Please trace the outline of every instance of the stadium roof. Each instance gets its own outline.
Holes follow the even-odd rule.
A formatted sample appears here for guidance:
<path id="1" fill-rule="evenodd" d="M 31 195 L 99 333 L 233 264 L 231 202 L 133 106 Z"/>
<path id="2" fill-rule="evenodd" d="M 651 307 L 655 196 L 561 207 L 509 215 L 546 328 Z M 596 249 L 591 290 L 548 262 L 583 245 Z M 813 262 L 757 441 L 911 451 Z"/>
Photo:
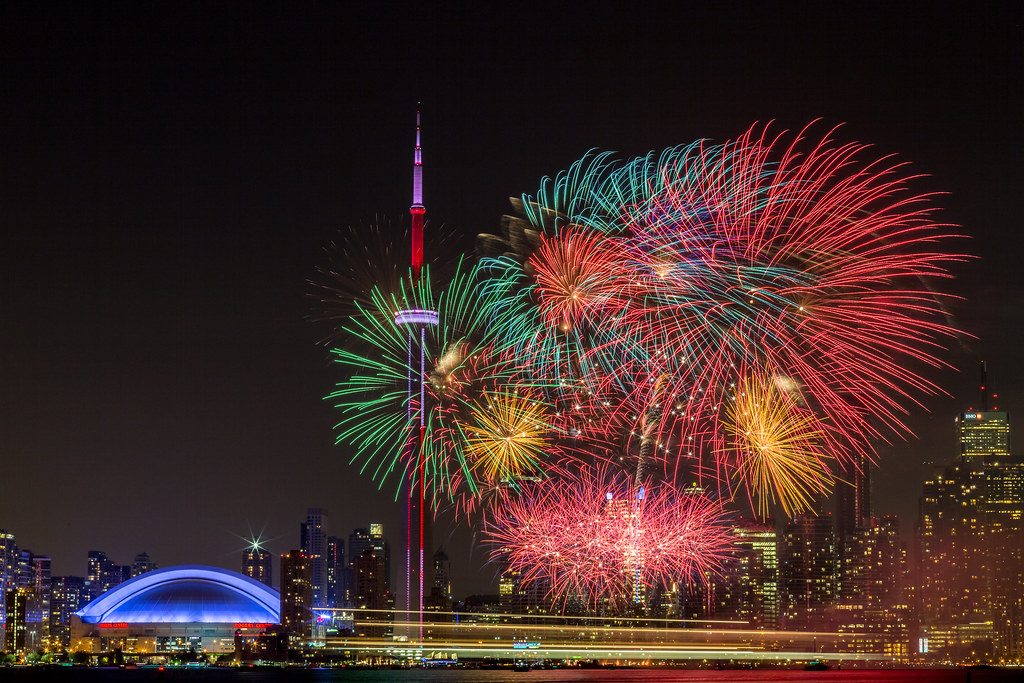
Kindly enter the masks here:
<path id="1" fill-rule="evenodd" d="M 97 598 L 75 613 L 85 623 L 280 623 L 280 597 L 278 592 L 240 573 L 215 567 L 198 565 L 182 565 L 147 572 L 115 587 Z"/>

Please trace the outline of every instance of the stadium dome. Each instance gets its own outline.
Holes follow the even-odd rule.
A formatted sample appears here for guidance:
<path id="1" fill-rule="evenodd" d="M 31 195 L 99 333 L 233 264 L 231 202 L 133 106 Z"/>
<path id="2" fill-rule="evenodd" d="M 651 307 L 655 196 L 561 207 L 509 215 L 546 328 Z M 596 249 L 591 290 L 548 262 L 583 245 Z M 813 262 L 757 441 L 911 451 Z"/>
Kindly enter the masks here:
<path id="1" fill-rule="evenodd" d="M 276 624 L 280 622 L 280 597 L 278 592 L 240 573 L 215 567 L 198 565 L 182 565 L 147 572 L 117 586 L 97 598 L 75 613 L 84 624 L 237 623 L 252 623 Z"/>

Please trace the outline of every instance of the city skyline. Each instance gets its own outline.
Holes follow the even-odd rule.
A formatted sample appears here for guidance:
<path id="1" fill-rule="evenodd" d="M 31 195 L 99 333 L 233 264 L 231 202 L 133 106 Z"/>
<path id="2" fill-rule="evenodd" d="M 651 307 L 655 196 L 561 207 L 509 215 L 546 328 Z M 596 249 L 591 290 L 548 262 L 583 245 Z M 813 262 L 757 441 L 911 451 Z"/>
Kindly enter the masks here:
<path id="1" fill-rule="evenodd" d="M 951 396 L 932 399 L 909 419 L 921 440 L 881 449 L 875 507 L 907 520 L 918 495 L 896 497 L 907 477 L 922 481 L 925 462 L 945 463 L 957 454 L 955 417 L 974 406 L 977 360 L 987 360 L 1001 410 L 1018 411 L 1022 371 L 1011 342 L 1022 321 L 1014 265 L 1013 189 L 1019 184 L 1019 103 L 1020 24 L 1003 15 L 831 16 L 840 45 L 831 48 L 811 20 L 787 15 L 737 17 L 700 9 L 690 23 L 714 28 L 684 47 L 655 22 L 600 9 L 585 19 L 545 15 L 544 37 L 574 36 L 575 59 L 552 47 L 546 57 L 575 77 L 530 91 L 545 62 L 518 33 L 535 25 L 528 15 L 479 16 L 479 24 L 459 24 L 443 13 L 393 24 L 371 14 L 348 19 L 402 38 L 423 34 L 436 48 L 437 63 L 413 77 L 401 39 L 384 60 L 368 42 L 346 45 L 318 25 L 348 26 L 339 15 L 293 17 L 279 26 L 268 16 L 248 17 L 252 35 L 235 33 L 227 16 L 170 14 L 158 8 L 154 16 L 75 13 L 59 18 L 11 15 L 4 25 L 31 27 L 6 41 L 26 57 L 13 68 L 4 168 L 4 317 L 14 323 L 3 333 L 3 466 L 8 473 L 44 461 L 51 476 L 26 477 L 0 504 L 0 523 L 26 546 L 53 557 L 55 574 L 80 574 L 73 559 L 98 546 L 123 562 L 144 548 L 163 566 L 197 562 L 236 568 L 232 535 L 266 524 L 270 539 L 292 538 L 291 522 L 313 505 L 360 524 L 367 508 L 391 530 L 400 529 L 401 508 L 347 465 L 349 455 L 332 445 L 334 416 L 324 400 L 334 381 L 325 350 L 314 343 L 325 331 L 303 320 L 312 309 L 307 282 L 338 230 L 386 214 L 399 223 L 408 201 L 409 122 L 416 99 L 423 99 L 429 148 L 428 221 L 445 224 L 466 249 L 477 233 L 495 230 L 508 202 L 594 145 L 630 156 L 700 137 L 729 139 L 757 120 L 775 119 L 781 132 L 822 116 L 822 130 L 844 122 L 837 138 L 873 144 L 879 155 L 893 153 L 923 175 L 917 190 L 951 193 L 936 199 L 943 216 L 972 238 L 961 249 L 981 259 L 964 265 L 949 290 L 964 294 L 956 322 L 968 333 L 944 357 L 958 369 L 933 376 Z M 454 583 L 495 583 L 483 549 L 467 559 L 470 534 L 463 523 L 449 540 L 442 522 L 434 543 L 449 548 Z M 616 48 L 609 25 L 624 20 L 649 42 Z M 792 41 L 757 38 L 758 22 Z M 290 550 L 295 541 L 272 540 L 275 556 Z M 46 498 L 67 502 L 49 511 L 33 503 Z M 476 34 L 501 25 L 494 45 Z M 316 57 L 288 52 L 305 41 Z M 93 515 L 70 514 L 75 506 L 90 506 Z"/>

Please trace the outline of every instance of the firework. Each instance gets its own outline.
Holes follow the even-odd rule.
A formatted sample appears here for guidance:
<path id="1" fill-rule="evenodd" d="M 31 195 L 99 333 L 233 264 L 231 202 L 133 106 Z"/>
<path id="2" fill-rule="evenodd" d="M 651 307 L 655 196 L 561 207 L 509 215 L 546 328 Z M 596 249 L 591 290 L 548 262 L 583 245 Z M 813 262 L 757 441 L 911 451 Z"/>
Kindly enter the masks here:
<path id="1" fill-rule="evenodd" d="M 954 330 L 947 322 L 934 284 L 958 258 L 937 247 L 951 233 L 933 219 L 930 197 L 911 194 L 903 167 L 885 160 L 863 163 L 864 147 L 796 136 L 787 144 L 753 130 L 723 146 L 699 142 L 620 163 L 605 154 L 590 154 L 521 202 L 521 218 L 508 222 L 508 249 L 483 261 L 490 307 L 507 314 L 495 331 L 496 344 L 519 359 L 520 381 L 541 387 L 559 417 L 572 416 L 567 432 L 619 445 L 623 462 L 638 456 L 642 476 L 650 455 L 627 453 L 631 448 L 657 454 L 669 479 L 697 476 L 729 493 L 733 481 L 742 481 L 761 516 L 775 503 L 789 513 L 828 489 L 832 462 L 843 466 L 872 451 L 874 442 L 909 433 L 901 419 L 910 401 L 937 388 L 912 369 L 921 365 L 943 365 L 937 353 Z M 770 378 L 785 378 L 791 389 L 769 392 Z"/>
<path id="2" fill-rule="evenodd" d="M 646 592 L 673 580 L 687 585 L 706 581 L 717 572 L 730 547 L 731 537 L 723 519 L 720 506 L 698 490 L 679 491 L 668 485 L 645 488 L 624 477 L 608 477 L 603 469 L 591 469 L 574 477 L 527 486 L 520 497 L 505 500 L 494 512 L 485 533 L 493 545 L 492 557 L 506 562 L 511 571 L 521 573 L 523 580 L 548 586 L 551 595 L 562 602 L 575 598 L 592 603 L 604 600 L 613 603 L 627 599 L 639 603 Z"/>
<path id="3" fill-rule="evenodd" d="M 767 517 L 771 503 L 777 502 L 787 517 L 808 509 L 815 496 L 828 493 L 831 479 L 827 465 L 828 456 L 825 447 L 828 435 L 811 412 L 801 408 L 785 388 L 787 383 L 773 378 L 746 378 L 739 383 L 725 411 L 724 424 L 729 451 L 723 455 L 726 460 L 733 455 L 735 476 L 744 482 L 758 514 Z"/>
<path id="4" fill-rule="evenodd" d="M 336 441 L 353 449 L 353 461 L 382 486 L 390 480 L 399 493 L 404 482 L 417 482 L 420 475 L 435 509 L 449 502 L 464 511 L 476 510 L 483 499 L 493 501 L 496 494 L 517 489 L 521 480 L 550 476 L 574 451 L 558 438 L 563 432 L 552 405 L 533 386 L 517 383 L 515 363 L 496 348 L 489 326 L 502 319 L 481 302 L 478 268 L 461 262 L 443 288 L 436 289 L 428 268 L 415 288 L 405 279 L 392 293 L 372 286 L 366 303 L 355 301 L 355 310 L 341 329 L 347 343 L 332 350 L 334 361 L 343 369 L 344 377 L 328 397 L 340 412 Z M 424 333 L 425 376 L 423 406 L 416 396 L 411 411 L 401 410 L 414 372 L 419 373 L 419 358 L 410 358 L 407 331 L 393 324 L 396 312 L 410 309 L 437 310 L 442 324 Z M 407 446 L 412 425 L 419 426 L 421 410 L 424 425 L 421 452 L 412 454 Z"/>

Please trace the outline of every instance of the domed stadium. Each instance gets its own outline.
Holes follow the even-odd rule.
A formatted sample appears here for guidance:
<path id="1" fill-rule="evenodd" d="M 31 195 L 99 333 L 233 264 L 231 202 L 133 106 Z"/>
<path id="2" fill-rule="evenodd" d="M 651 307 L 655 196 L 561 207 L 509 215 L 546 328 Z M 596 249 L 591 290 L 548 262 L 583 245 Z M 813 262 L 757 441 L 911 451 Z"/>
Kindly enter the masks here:
<path id="1" fill-rule="evenodd" d="M 95 652 L 120 649 L 124 652 L 153 653 L 171 653 L 185 651 L 215 653 L 232 652 L 235 648 L 235 635 L 254 635 L 280 624 L 280 597 L 278 592 L 240 573 L 215 567 L 198 565 L 182 565 L 148 572 L 119 585 L 95 599 L 72 616 L 72 640 L 74 648 Z"/>

